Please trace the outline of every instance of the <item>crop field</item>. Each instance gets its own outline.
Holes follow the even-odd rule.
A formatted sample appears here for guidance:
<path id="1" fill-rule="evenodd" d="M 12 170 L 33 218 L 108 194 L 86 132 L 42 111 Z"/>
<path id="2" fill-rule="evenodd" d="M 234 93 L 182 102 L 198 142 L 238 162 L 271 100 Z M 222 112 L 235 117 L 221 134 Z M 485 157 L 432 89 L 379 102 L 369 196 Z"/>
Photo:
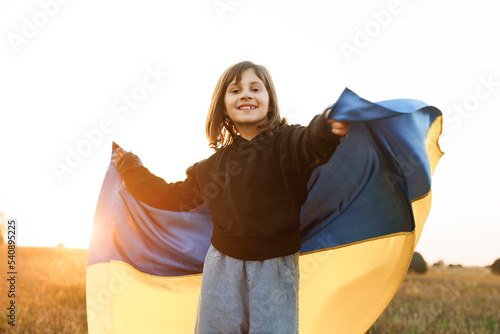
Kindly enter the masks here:
<path id="1" fill-rule="evenodd" d="M 492 275 L 489 268 L 463 268 L 433 267 L 425 274 L 408 274 L 395 297 L 381 316 L 367 333 L 460 333 L 475 334 L 500 333 L 500 275 Z M 9 283 L 6 279 L 7 268 L 6 247 L 0 247 L 0 262 L 1 275 L 0 290 L 0 303 L 2 310 L 0 326 L 0 333 L 87 333 L 85 297 L 85 278 L 86 250 L 58 248 L 18 248 L 16 252 L 16 266 L 17 270 L 15 300 L 17 313 L 15 327 L 8 324 L 7 312 L 6 308 L 10 300 L 7 294 Z"/>

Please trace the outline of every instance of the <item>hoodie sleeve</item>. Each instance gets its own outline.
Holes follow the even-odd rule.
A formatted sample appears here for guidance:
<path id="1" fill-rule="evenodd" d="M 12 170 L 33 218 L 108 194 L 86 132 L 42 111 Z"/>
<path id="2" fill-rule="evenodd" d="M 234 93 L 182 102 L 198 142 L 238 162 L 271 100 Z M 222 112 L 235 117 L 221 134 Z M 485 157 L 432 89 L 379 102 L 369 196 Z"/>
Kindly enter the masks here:
<path id="1" fill-rule="evenodd" d="M 326 119 L 327 114 L 331 109 L 327 109 L 323 113 L 316 115 L 306 127 L 302 126 L 295 126 L 293 130 L 289 132 L 285 145 L 287 154 L 295 169 L 299 174 L 304 176 L 308 179 L 313 170 L 317 167 L 328 162 L 335 151 L 340 142 L 341 137 L 331 132 L 331 128 Z"/>
<path id="2" fill-rule="evenodd" d="M 203 203 L 194 175 L 192 166 L 186 171 L 187 177 L 184 181 L 180 181 L 173 183 L 169 183 L 152 173 L 146 168 L 140 164 L 137 156 L 129 152 L 122 156 L 118 164 L 117 168 L 125 182 L 126 187 L 136 199 L 146 204 L 159 209 L 171 211 L 188 211 L 199 206 Z"/>

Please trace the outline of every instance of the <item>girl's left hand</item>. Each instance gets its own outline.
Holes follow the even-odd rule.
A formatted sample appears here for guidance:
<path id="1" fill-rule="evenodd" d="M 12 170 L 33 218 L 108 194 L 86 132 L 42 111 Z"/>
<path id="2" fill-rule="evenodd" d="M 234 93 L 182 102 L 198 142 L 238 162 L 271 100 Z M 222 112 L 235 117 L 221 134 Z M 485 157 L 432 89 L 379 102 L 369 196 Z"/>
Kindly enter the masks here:
<path id="1" fill-rule="evenodd" d="M 329 119 L 327 120 L 330 125 L 332 133 L 333 133 L 339 136 L 343 136 L 346 135 L 349 129 L 350 124 L 349 122 L 345 122 L 339 121 L 333 119 Z"/>

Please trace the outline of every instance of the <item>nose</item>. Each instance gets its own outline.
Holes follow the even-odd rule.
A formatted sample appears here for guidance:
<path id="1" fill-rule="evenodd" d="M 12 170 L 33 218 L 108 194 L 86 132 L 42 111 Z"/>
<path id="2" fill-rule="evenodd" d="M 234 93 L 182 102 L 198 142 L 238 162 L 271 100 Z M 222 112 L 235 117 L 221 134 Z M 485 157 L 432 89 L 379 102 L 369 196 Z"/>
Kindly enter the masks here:
<path id="1" fill-rule="evenodd" d="M 242 95 L 241 98 L 243 100 L 249 99 L 253 99 L 253 94 L 252 96 L 251 91 L 245 90 L 244 90 Z"/>

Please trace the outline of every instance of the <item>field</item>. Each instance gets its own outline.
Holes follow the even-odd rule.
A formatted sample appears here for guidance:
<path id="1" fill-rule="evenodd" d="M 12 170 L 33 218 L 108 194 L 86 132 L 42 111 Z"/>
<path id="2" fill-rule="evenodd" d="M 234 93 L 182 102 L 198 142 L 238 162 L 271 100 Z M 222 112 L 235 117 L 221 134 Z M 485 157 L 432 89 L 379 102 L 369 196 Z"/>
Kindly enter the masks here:
<path id="1" fill-rule="evenodd" d="M 1 264 L 0 303 L 2 311 L 0 326 L 0 333 L 87 333 L 86 316 L 85 283 L 85 273 L 87 250 L 56 248 L 16 248 L 16 270 L 18 274 L 16 280 L 16 294 L 17 318 L 15 327 L 8 325 L 5 313 L 9 299 L 6 292 L 8 288 L 6 279 L 7 263 L 5 247 L 0 247 L 0 253 Z"/>
<path id="2" fill-rule="evenodd" d="M 493 275 L 489 268 L 475 268 L 463 267 L 451 268 L 447 267 L 437 268 L 431 267 L 427 273 L 423 274 L 409 273 L 390 304 L 372 327 L 368 333 L 456 333 L 473 334 L 500 333 L 500 275 Z"/>
<path id="3" fill-rule="evenodd" d="M 471 334 L 500 333 L 500 275 L 492 275 L 488 268 L 445 268 L 431 268 L 427 274 L 408 274 L 394 299 L 368 333 L 464 333 Z M 15 327 L 8 325 L 5 315 L 9 299 L 7 295 L 8 290 L 6 248 L 0 247 L 0 258 L 1 264 L 0 303 L 2 311 L 0 326 L 0 333 L 87 333 L 85 301 L 85 274 L 86 250 L 58 248 L 18 248 L 16 252 L 16 297 L 17 315 Z"/>

